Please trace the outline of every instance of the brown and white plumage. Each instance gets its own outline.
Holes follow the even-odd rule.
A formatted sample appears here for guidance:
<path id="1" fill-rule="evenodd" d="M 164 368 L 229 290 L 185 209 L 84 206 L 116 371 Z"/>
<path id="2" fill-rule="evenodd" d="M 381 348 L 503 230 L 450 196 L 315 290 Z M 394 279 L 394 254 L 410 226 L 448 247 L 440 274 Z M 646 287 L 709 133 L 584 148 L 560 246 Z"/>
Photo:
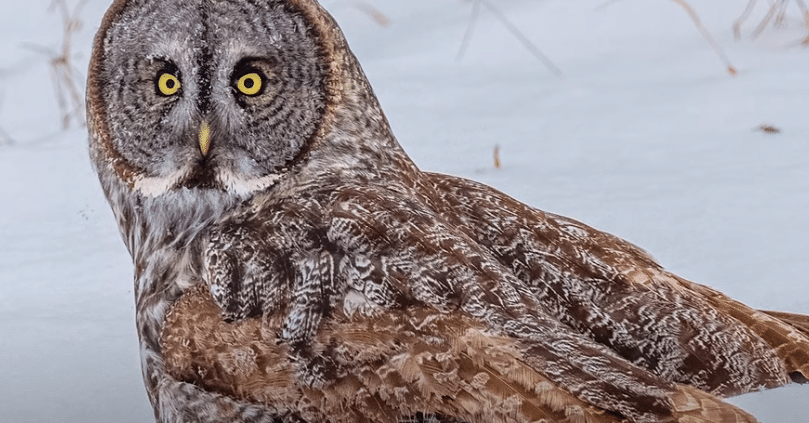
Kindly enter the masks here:
<path id="1" fill-rule="evenodd" d="M 331 381 L 320 386 L 309 386 L 298 383 L 298 365 L 288 345 L 278 335 L 280 320 L 249 319 L 235 324 L 225 323 L 206 290 L 195 288 L 182 297 L 168 314 L 162 338 L 167 369 L 173 375 L 212 390 L 259 403 L 271 404 L 277 413 L 309 421 L 352 422 L 409 421 L 427 415 L 438 421 L 489 422 L 574 422 L 613 423 L 625 421 L 624 417 L 593 406 L 562 389 L 529 364 L 524 345 L 515 338 L 495 335 L 478 321 L 460 313 L 442 313 L 426 306 L 380 313 L 372 317 L 350 318 L 339 312 L 321 327 L 311 344 L 312 352 L 328 363 Z M 671 412 L 666 421 L 735 422 L 754 422 L 753 417 L 700 390 L 683 384 L 657 388 L 667 399 Z"/>
<path id="2" fill-rule="evenodd" d="M 430 201 L 411 203 L 385 188 L 353 187 L 326 187 L 328 194 L 294 204 L 275 197 L 215 229 L 208 245 L 208 268 L 218 269 L 207 278 L 217 303 L 215 320 L 199 324 L 181 311 L 177 321 L 169 318 L 165 331 L 186 330 L 211 342 L 194 350 L 172 349 L 188 343 L 189 334 L 165 336 L 166 357 L 181 361 L 196 357 L 196 366 L 187 363 L 177 375 L 210 374 L 212 367 L 228 368 L 207 353 L 238 355 L 223 345 L 251 346 L 259 361 L 276 363 L 276 353 L 290 361 L 292 377 L 318 390 L 337 389 L 348 381 L 340 367 L 363 366 L 369 363 L 350 360 L 369 347 L 356 339 L 336 337 L 352 328 L 366 334 L 409 333 L 412 321 L 387 319 L 389 312 L 404 318 L 425 306 L 437 316 L 453 315 L 455 307 L 465 312 L 456 317 L 486 323 L 495 350 L 501 347 L 512 364 L 534 369 L 550 387 L 586 398 L 590 404 L 619 414 L 615 421 L 690 421 L 684 409 L 697 415 L 717 413 L 716 421 L 752 421 L 750 417 L 710 395 L 727 396 L 787 384 L 791 373 L 807 371 L 807 339 L 793 327 L 736 302 L 719 293 L 667 273 L 637 247 L 572 220 L 534 210 L 482 185 L 441 175 L 424 174 L 435 196 L 446 208 L 433 215 L 423 209 Z M 217 332 L 228 326 L 218 317 L 221 309 L 231 321 L 257 314 L 265 317 L 264 335 L 217 343 Z M 255 397 L 233 386 L 261 386 L 238 378 L 220 391 L 263 403 L 289 405 L 289 399 L 270 395 Z M 323 344 L 352 349 L 347 362 L 336 364 Z M 223 266 L 222 255 L 243 249 L 255 252 L 241 262 Z M 330 421 L 353 421 L 373 411 L 358 403 L 350 415 Z M 390 329 L 368 328 L 359 316 L 390 325 Z M 694 406 L 693 391 L 682 383 L 709 392 Z M 484 417 L 454 412 L 448 415 L 466 422 Z M 278 342 L 291 348 L 262 355 L 262 346 L 274 348 Z M 248 292 L 239 284 L 259 280 L 265 285 Z M 444 415 L 436 403 L 415 410 Z M 541 402 L 535 408 L 554 416 L 553 404 Z M 326 249 L 311 260 L 301 258 L 311 249 Z M 283 264 L 287 259 L 303 265 L 303 269 L 290 269 Z M 401 339 L 404 348 L 416 348 L 415 339 Z M 426 334 L 466 333 L 436 328 Z M 216 390 L 219 372 L 210 386 L 204 377 L 197 381 Z M 534 421 L 540 418 L 530 414 L 517 421 Z M 448 353 L 436 345 L 429 354 Z M 407 417 L 412 409 L 405 409 L 397 418 Z M 253 325 L 262 325 L 262 319 L 251 319 Z M 336 414 L 327 411 L 317 421 Z M 527 382 L 508 380 L 508 386 Z M 565 421 L 557 415 L 547 421 Z M 285 252 L 278 258 L 267 253 Z"/>
<path id="3" fill-rule="evenodd" d="M 87 85 L 91 156 L 135 266 L 136 314 L 145 384 L 159 422 L 452 422 L 517 421 L 576 422 L 754 422 L 754 418 L 717 398 L 805 380 L 809 372 L 809 324 L 804 316 L 756 311 L 715 291 L 668 273 L 643 251 L 625 241 L 575 221 L 533 209 L 489 187 L 463 179 L 420 171 L 398 145 L 370 86 L 335 22 L 314 0 L 117 0 L 108 12 L 97 36 Z"/>

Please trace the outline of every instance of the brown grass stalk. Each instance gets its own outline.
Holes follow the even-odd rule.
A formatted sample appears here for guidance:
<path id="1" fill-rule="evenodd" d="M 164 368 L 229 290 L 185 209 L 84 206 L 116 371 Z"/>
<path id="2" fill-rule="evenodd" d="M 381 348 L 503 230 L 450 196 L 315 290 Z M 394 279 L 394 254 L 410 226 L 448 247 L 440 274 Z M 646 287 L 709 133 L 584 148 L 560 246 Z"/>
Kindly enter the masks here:
<path id="1" fill-rule="evenodd" d="M 75 122 L 80 126 L 85 126 L 84 105 L 82 91 L 79 87 L 80 74 L 72 64 L 72 36 L 80 30 L 82 23 L 78 17 L 81 9 L 85 5 L 87 0 L 80 0 L 71 13 L 65 0 L 53 0 L 49 11 L 57 9 L 62 16 L 63 26 L 63 36 L 61 49 L 57 51 L 37 45 L 24 45 L 24 47 L 49 57 L 51 74 L 55 89 L 56 98 L 62 117 L 62 129 L 70 129 L 71 122 Z"/>
<path id="2" fill-rule="evenodd" d="M 343 7 L 349 7 L 357 10 L 368 16 L 373 22 L 382 27 L 386 27 L 390 25 L 390 18 L 381 11 L 365 1 L 338 1 L 330 8 Z"/>
<path id="3" fill-rule="evenodd" d="M 375 22 L 382 27 L 386 27 L 390 25 L 390 19 L 383 13 L 368 3 L 363 1 L 358 1 L 353 3 L 353 6 L 367 15 Z"/>
<path id="4" fill-rule="evenodd" d="M 0 128 L 0 146 L 3 145 L 9 145 L 14 144 L 14 141 L 10 136 L 4 129 L 1 125 Z M 3 98 L 4 97 L 0 96 L 0 114 L 2 111 L 2 106 Z"/>
<path id="5" fill-rule="evenodd" d="M 729 73 L 734 76 L 738 73 L 735 67 L 731 63 L 725 52 L 710 34 L 707 29 L 702 23 L 699 17 L 692 7 L 684 0 L 670 0 L 678 4 L 685 9 L 703 36 L 712 47 L 725 65 L 728 72 Z"/>
<path id="6" fill-rule="evenodd" d="M 561 76 L 561 70 L 512 22 L 496 7 L 489 0 L 472 0 L 473 5 L 472 14 L 469 25 L 462 41 L 456 60 L 461 60 L 466 51 L 477 20 L 478 20 L 481 6 L 486 7 L 489 11 L 528 51 L 548 68 L 551 72 L 557 76 Z"/>
<path id="7" fill-rule="evenodd" d="M 791 0 L 775 0 L 777 1 L 771 2 L 766 14 L 751 33 L 751 39 L 757 39 L 772 22 L 772 26 L 780 26 L 785 25 L 787 9 Z M 741 27 L 747 20 L 757 4 L 757 0 L 750 0 L 747 4 L 743 12 L 734 23 L 733 28 L 736 39 L 741 39 Z M 804 26 L 809 33 L 809 11 L 804 0 L 793 0 L 800 10 Z M 809 34 L 800 43 L 804 45 L 809 45 Z"/>
<path id="8" fill-rule="evenodd" d="M 670 0 L 681 6 L 685 10 L 705 39 L 711 46 L 723 62 L 729 74 L 736 76 L 738 72 L 736 68 L 732 64 L 724 51 L 716 40 L 711 35 L 707 28 L 702 23 L 698 15 L 692 7 L 684 0 Z M 620 0 L 607 0 L 596 8 L 598 9 L 602 9 Z M 757 0 L 752 0 L 750 1 L 754 2 Z"/>

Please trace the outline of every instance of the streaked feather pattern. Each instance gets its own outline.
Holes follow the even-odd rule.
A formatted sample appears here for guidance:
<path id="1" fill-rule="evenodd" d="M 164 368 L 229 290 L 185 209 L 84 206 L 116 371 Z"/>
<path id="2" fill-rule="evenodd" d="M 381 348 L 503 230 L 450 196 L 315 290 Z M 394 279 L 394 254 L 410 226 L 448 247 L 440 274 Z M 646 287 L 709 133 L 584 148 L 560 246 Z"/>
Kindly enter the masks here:
<path id="1" fill-rule="evenodd" d="M 430 174 L 422 191 L 435 194 L 429 198 L 380 187 L 348 185 L 320 187 L 303 195 L 269 197 L 215 227 L 205 248 L 209 272 L 205 277 L 218 307 L 233 322 L 260 315 L 256 321 L 274 322 L 278 338 L 250 341 L 286 345 L 294 383 L 320 391 L 346 377 L 316 340 L 328 332 L 331 344 L 350 349 L 350 339 L 334 337 L 356 324 L 366 333 L 384 333 L 378 328 L 364 330 L 352 318 L 376 320 L 426 309 L 443 318 L 472 319 L 498 339 L 510 340 L 493 344 L 519 353 L 508 355 L 553 385 L 603 412 L 636 422 L 688 421 L 686 410 L 723 415 L 739 412 L 711 395 L 725 396 L 788 384 L 791 374 L 806 365 L 807 339 L 789 325 L 764 315 L 755 318 L 769 321 L 766 332 L 721 307 L 734 305 L 735 312 L 757 313 L 705 287 L 684 280 L 664 271 L 649 256 L 630 244 L 574 221 L 529 208 L 496 191 L 468 181 Z M 519 237 L 498 236 L 502 246 L 486 241 L 476 230 L 489 230 L 501 222 L 493 216 L 464 231 L 465 212 L 494 213 L 492 207 L 516 218 Z M 540 277 L 521 279 L 509 257 L 525 257 L 524 250 L 543 251 L 530 265 Z M 452 208 L 454 214 L 435 214 L 429 207 L 438 201 Z M 220 255 L 233 256 L 239 271 L 221 265 Z M 432 412 L 465 421 L 470 416 L 432 408 Z M 288 399 L 246 397 L 277 407 Z M 447 331 L 433 327 L 419 336 L 441 338 Z M 413 408 L 396 416 L 400 419 L 427 408 Z M 407 322 L 399 321 L 402 326 L 391 333 L 408 333 Z M 699 400 L 693 389 L 684 384 L 707 391 Z M 785 335 L 792 339 L 791 347 L 782 346 Z M 419 340 L 401 338 L 406 346 Z M 457 397 L 458 392 L 446 392 L 440 396 Z M 272 275 L 253 275 L 274 268 Z M 452 180 L 454 192 L 442 186 Z M 469 201 L 469 208 L 459 207 L 459 201 Z M 359 345 L 350 357 L 368 346 Z M 346 319 L 345 326 L 329 326 Z M 256 251 L 264 263 L 256 262 Z"/>

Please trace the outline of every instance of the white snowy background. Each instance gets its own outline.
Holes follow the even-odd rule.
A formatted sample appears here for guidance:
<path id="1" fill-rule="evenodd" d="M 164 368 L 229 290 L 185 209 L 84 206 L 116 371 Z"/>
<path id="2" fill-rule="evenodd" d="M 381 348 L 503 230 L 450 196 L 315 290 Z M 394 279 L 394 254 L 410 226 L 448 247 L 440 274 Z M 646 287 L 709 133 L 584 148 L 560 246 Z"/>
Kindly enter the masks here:
<path id="1" fill-rule="evenodd" d="M 749 36 L 770 3 L 761 1 L 743 28 L 742 40 L 734 40 L 732 26 L 748 0 L 691 0 L 692 5 L 739 72 L 732 77 L 681 7 L 669 0 L 489 0 L 562 70 L 556 77 L 520 43 L 490 11 L 483 7 L 465 56 L 455 60 L 472 12 L 472 2 L 457 0 L 381 0 L 370 2 L 390 20 L 384 28 L 347 0 L 323 0 L 343 28 L 376 91 L 400 142 L 422 169 L 459 175 L 488 183 L 535 207 L 573 217 L 647 248 L 664 266 L 683 276 L 714 287 L 757 308 L 809 313 L 809 49 L 798 44 L 806 34 L 796 2 L 780 27 L 768 27 L 755 41 Z M 0 0 L 0 422 L 142 423 L 154 421 L 141 379 L 134 319 L 131 263 L 87 157 L 86 130 L 75 125 L 63 132 L 48 58 L 31 46 L 60 50 L 63 31 L 60 14 L 49 10 L 49 1 Z M 809 386 L 792 386 L 730 399 L 766 423 L 805 422 Z M 92 38 L 109 0 L 89 0 L 78 16 L 84 25 L 73 39 L 71 57 L 83 89 Z M 503 167 L 495 170 L 492 155 L 498 144 Z M 781 130 L 774 135 L 755 130 L 765 123 Z"/>

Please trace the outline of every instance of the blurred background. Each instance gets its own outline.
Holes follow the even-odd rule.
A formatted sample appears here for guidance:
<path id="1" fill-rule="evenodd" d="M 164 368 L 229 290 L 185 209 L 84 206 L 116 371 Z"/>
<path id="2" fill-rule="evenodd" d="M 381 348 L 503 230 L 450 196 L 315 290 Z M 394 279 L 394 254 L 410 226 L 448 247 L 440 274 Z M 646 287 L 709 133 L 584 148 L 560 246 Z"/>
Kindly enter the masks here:
<path id="1" fill-rule="evenodd" d="M 458 175 L 487 183 L 535 207 L 574 218 L 627 239 L 644 248 L 675 273 L 716 288 L 755 307 L 809 313 L 809 117 L 809 15 L 802 0 L 374 0 L 362 1 L 322 0 L 343 29 L 379 97 L 399 141 L 422 169 Z M 86 72 L 93 37 L 109 0 L 0 2 L 0 132 L 0 381 L 0 420 L 12 422 L 136 423 L 154 421 L 141 381 L 134 317 L 131 262 L 87 157 L 83 102 Z M 808 386 L 793 386 L 731 399 L 766 423 L 802 422 Z"/>

